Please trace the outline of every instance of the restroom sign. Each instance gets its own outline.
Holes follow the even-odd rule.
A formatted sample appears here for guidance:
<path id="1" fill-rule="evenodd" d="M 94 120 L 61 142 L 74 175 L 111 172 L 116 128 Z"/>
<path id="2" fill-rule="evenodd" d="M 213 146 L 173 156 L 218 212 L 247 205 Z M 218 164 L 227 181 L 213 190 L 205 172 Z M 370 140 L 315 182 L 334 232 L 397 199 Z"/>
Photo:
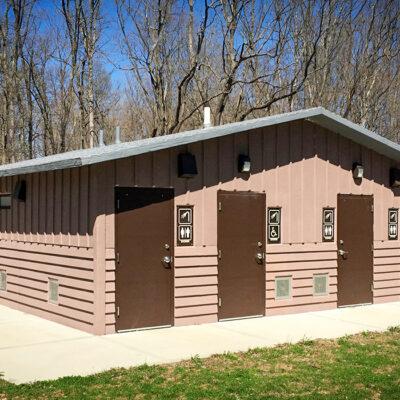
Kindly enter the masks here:
<path id="1" fill-rule="evenodd" d="M 398 209 L 393 208 L 388 210 L 388 239 L 391 240 L 397 240 L 398 236 Z"/>
<path id="2" fill-rule="evenodd" d="M 193 245 L 193 206 L 177 206 L 177 242 L 178 246 L 188 246 Z"/>
<path id="3" fill-rule="evenodd" d="M 334 209 L 332 208 L 323 208 L 322 223 L 322 238 L 324 242 L 334 241 Z"/>
<path id="4" fill-rule="evenodd" d="M 268 208 L 268 243 L 280 243 L 281 239 L 281 208 Z"/>
<path id="5" fill-rule="evenodd" d="M 192 226 L 186 225 L 188 226 L 181 225 L 179 229 L 179 239 L 181 243 L 190 243 L 192 240 Z"/>
<path id="6" fill-rule="evenodd" d="M 193 208 L 191 207 L 180 207 L 179 205 L 178 210 L 178 223 L 181 224 L 192 224 L 192 220 Z"/>

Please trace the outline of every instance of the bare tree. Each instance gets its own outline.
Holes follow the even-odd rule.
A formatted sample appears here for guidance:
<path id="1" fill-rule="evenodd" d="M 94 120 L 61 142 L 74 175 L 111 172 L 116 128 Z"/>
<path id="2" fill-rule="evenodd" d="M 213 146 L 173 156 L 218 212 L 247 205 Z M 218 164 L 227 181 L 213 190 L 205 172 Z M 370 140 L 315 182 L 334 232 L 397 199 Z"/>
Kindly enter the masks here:
<path id="1" fill-rule="evenodd" d="M 99 26 L 100 14 L 101 0 L 88 0 L 88 7 L 82 7 L 81 12 L 82 26 L 83 42 L 85 53 L 85 62 L 83 65 L 87 64 L 87 94 L 89 126 L 89 146 L 94 147 L 95 127 L 95 99 L 94 97 L 95 93 L 94 70 L 94 59 L 99 38 Z"/>
<path id="2" fill-rule="evenodd" d="M 189 104 L 187 100 L 189 88 L 201 64 L 201 58 L 209 16 L 211 6 L 208 0 L 204 0 L 201 21 L 196 29 L 194 21 L 194 5 L 193 0 L 144 0 L 133 2 L 126 0 L 116 0 L 119 24 L 123 36 L 126 54 L 129 59 L 131 69 L 153 114 L 155 122 L 151 136 L 173 132 L 180 129 Z"/>
<path id="3" fill-rule="evenodd" d="M 2 163 L 75 149 L 95 146 L 97 129 L 105 128 L 108 141 L 116 125 L 121 125 L 126 140 L 172 133 L 201 126 L 203 108 L 206 104 L 211 107 L 214 123 L 219 124 L 320 105 L 399 142 L 400 110 L 398 106 L 400 89 L 400 3 L 395 0 L 308 0 L 304 1 L 208 0 L 115 0 L 115 14 L 108 14 L 111 4 L 96 0 L 56 0 L 52 9 L 35 0 L 3 0 L 0 4 L 0 156 Z M 114 80 L 112 74 L 117 67 L 119 71 Z"/>
<path id="4" fill-rule="evenodd" d="M 25 120 L 26 113 L 24 99 L 24 87 L 25 83 L 21 66 L 23 50 L 29 31 L 30 22 L 32 17 L 32 10 L 35 2 L 26 0 L 7 0 L 1 5 L 0 24 L 0 87 L 3 106 L 1 114 L 1 122 L 0 126 L 2 141 L 2 162 L 14 161 L 20 158 L 20 152 L 24 158 L 26 118 Z"/>

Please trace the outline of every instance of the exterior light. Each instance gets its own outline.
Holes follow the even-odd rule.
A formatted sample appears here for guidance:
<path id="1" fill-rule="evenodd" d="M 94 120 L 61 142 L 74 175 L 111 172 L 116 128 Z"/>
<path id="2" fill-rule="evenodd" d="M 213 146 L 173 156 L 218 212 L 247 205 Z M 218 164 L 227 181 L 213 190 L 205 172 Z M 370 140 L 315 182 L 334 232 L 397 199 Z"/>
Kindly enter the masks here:
<path id="1" fill-rule="evenodd" d="M 241 173 L 249 173 L 251 169 L 251 162 L 249 156 L 248 156 L 241 154 L 238 158 L 238 171 Z"/>
<path id="2" fill-rule="evenodd" d="M 356 162 L 354 163 L 353 164 L 353 169 L 352 167 L 353 174 L 353 178 L 356 179 L 362 179 L 364 174 L 364 167 L 360 164 Z"/>
<path id="3" fill-rule="evenodd" d="M 198 174 L 195 156 L 193 154 L 187 153 L 183 153 L 178 155 L 178 177 L 183 178 L 192 178 Z"/>
<path id="4" fill-rule="evenodd" d="M 396 168 L 391 168 L 390 171 L 390 186 L 394 188 L 399 187 L 400 187 L 400 169 Z"/>
<path id="5" fill-rule="evenodd" d="M 16 183 L 14 191 L 14 195 L 13 197 L 19 201 L 24 202 L 26 201 L 26 182 L 25 180 L 21 180 Z"/>

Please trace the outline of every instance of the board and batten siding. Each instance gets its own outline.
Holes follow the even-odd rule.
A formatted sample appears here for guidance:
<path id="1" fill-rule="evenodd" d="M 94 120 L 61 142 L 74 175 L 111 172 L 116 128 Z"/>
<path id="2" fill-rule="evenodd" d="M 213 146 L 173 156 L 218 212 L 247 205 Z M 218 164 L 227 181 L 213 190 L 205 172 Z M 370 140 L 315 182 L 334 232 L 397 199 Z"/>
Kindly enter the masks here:
<path id="1" fill-rule="evenodd" d="M 399 195 L 389 188 L 389 168 L 393 165 L 391 160 L 338 135 L 307 121 L 298 121 L 210 140 L 121 160 L 109 164 L 109 176 L 114 176 L 113 184 L 124 186 L 154 186 L 175 188 L 175 205 L 194 205 L 194 245 L 189 247 L 175 247 L 175 325 L 183 325 L 218 321 L 217 190 L 229 190 L 265 192 L 267 207 L 282 206 L 282 244 L 266 246 L 266 314 L 270 315 L 335 308 L 337 304 L 337 251 L 336 242 L 322 243 L 322 207 L 337 207 L 337 193 L 374 194 L 374 253 L 375 257 L 374 298 L 376 302 L 400 300 L 400 242 L 387 240 L 387 208 L 400 206 Z M 113 272 L 115 267 L 110 250 L 108 262 L 106 332 L 114 332 L 115 317 Z M 177 155 L 185 150 L 195 154 L 199 173 L 194 179 L 181 179 L 177 177 Z M 292 276 L 292 298 L 287 300 L 275 300 L 275 278 L 281 276 Z M 321 273 L 328 273 L 329 294 L 325 296 L 313 296 L 313 275 Z M 237 173 L 237 156 L 241 153 L 250 155 L 252 172 L 250 176 Z M 351 169 L 354 161 L 361 161 L 365 169 L 365 177 L 359 186 L 353 181 Z M 114 215 L 107 215 L 107 248 L 112 250 L 114 246 Z M 379 249 L 386 247 L 392 249 L 388 259 L 378 257 Z"/>
<path id="2" fill-rule="evenodd" d="M 20 308 L 30 309 L 33 300 L 36 313 L 97 333 L 115 333 L 115 235 L 114 186 L 174 187 L 175 191 L 175 213 L 177 205 L 194 205 L 194 246 L 175 247 L 174 273 L 175 326 L 218 321 L 217 190 L 228 190 L 266 192 L 266 207 L 282 206 L 282 244 L 266 245 L 266 315 L 335 308 L 337 303 L 337 257 L 336 236 L 333 243 L 322 243 L 322 207 L 337 207 L 337 193 L 374 195 L 374 302 L 400 301 L 400 241 L 387 241 L 387 210 L 391 207 L 400 208 L 399 193 L 389 188 L 389 171 L 392 161 L 339 135 L 306 121 L 297 121 L 132 157 L 76 169 L 28 175 L 28 202 L 15 204 L 11 211 L 1 210 L 0 258 L 16 280 L 13 292 L 0 293 L 0 299 Z M 196 156 L 199 175 L 192 179 L 182 179 L 177 177 L 177 155 L 187 150 Z M 60 279 L 60 306 L 49 304 L 44 293 L 50 271 Z M 275 299 L 275 277 L 292 276 L 292 298 L 284 300 Z M 317 273 L 328 273 L 329 293 L 325 296 L 313 296 L 313 276 Z M 242 153 L 250 155 L 252 172 L 249 176 L 237 172 L 237 156 Z M 366 176 L 359 185 L 354 182 L 351 171 L 354 160 L 362 162 Z M 2 179 L 2 191 L 10 191 L 18 178 Z M 8 247 L 19 254 L 8 257 L 2 247 Z M 23 255 L 37 254 L 37 260 L 25 260 Z"/>
<path id="3" fill-rule="evenodd" d="M 96 287 L 103 288 L 105 279 L 102 271 L 101 246 L 106 246 L 101 241 L 97 232 L 101 231 L 103 199 L 99 194 L 103 189 L 99 178 L 102 173 L 102 167 L 95 166 L 44 172 L 4 178 L 0 179 L 1 193 L 12 193 L 18 180 L 27 180 L 27 202 L 19 202 L 13 198 L 10 210 L 0 210 L 0 269 L 5 270 L 7 274 L 7 291 L 0 291 L 0 303 L 24 311 L 79 329 L 100 334 L 104 333 L 104 296 Z M 59 284 L 59 300 L 57 305 L 48 301 L 48 279 L 56 279 Z"/>

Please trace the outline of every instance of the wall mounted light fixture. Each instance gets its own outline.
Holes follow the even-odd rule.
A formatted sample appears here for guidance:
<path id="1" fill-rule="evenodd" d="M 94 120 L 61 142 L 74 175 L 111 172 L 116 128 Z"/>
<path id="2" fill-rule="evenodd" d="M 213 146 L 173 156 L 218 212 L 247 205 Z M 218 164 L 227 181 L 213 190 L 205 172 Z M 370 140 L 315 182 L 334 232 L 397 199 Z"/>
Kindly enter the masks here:
<path id="1" fill-rule="evenodd" d="M 400 169 L 396 168 L 391 168 L 390 171 L 390 176 L 389 178 L 390 182 L 390 186 L 394 188 L 396 187 L 400 187 Z"/>
<path id="2" fill-rule="evenodd" d="M 198 174 L 197 168 L 196 159 L 194 155 L 190 153 L 183 153 L 178 155 L 178 177 L 185 178 L 192 178 Z"/>
<path id="3" fill-rule="evenodd" d="M 364 167 L 359 163 L 354 161 L 352 169 L 353 174 L 353 178 L 356 179 L 362 179 L 364 176 Z"/>
<path id="4" fill-rule="evenodd" d="M 26 186 L 26 182 L 25 180 L 21 180 L 16 183 L 13 195 L 14 198 L 19 201 L 24 202 L 26 201 L 26 191 L 27 193 Z"/>
<path id="5" fill-rule="evenodd" d="M 251 164 L 250 157 L 246 155 L 240 154 L 238 157 L 238 172 L 243 173 L 249 173 L 251 169 Z"/>

